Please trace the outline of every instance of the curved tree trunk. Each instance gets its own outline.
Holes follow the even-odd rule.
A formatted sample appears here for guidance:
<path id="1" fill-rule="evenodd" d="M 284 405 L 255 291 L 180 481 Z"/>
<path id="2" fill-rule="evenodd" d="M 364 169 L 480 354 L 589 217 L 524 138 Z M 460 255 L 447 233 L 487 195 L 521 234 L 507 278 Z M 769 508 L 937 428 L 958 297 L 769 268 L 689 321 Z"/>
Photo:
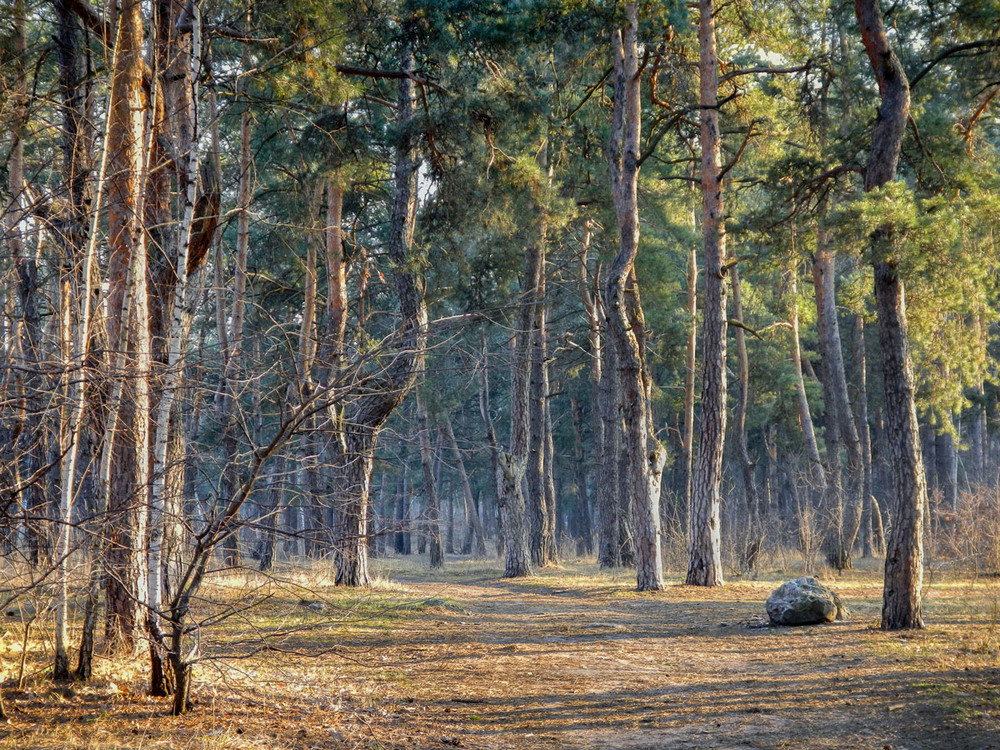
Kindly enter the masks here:
<path id="1" fill-rule="evenodd" d="M 871 237 L 872 258 L 885 396 L 886 439 L 893 487 L 892 522 L 886 558 L 882 618 L 882 628 L 891 630 L 923 627 L 921 596 L 923 568 L 922 540 L 926 494 L 914 397 L 914 383 L 910 358 L 903 282 L 898 273 L 897 259 L 898 249 L 892 224 L 878 227 Z M 870 149 L 864 177 L 865 191 L 874 190 L 894 180 L 910 105 L 908 82 L 904 71 L 889 42 L 878 0 L 855 0 L 855 7 L 867 55 L 879 85 L 880 99 L 879 113 L 872 133 Z"/>
<path id="2" fill-rule="evenodd" d="M 367 519 L 374 452 L 380 430 L 414 385 L 427 340 L 427 316 L 424 294 L 424 283 L 412 248 L 416 217 L 418 158 L 412 125 L 415 109 L 415 83 L 410 77 L 400 79 L 397 106 L 398 139 L 395 147 L 394 198 L 386 248 L 388 259 L 392 263 L 396 294 L 400 305 L 400 322 L 395 332 L 384 370 L 373 379 L 368 393 L 360 398 L 354 406 L 349 419 L 345 419 L 345 452 L 343 478 L 344 499 L 340 506 L 340 533 L 335 552 L 338 567 L 337 582 L 349 586 L 366 585 L 370 582 L 368 572 Z M 413 72 L 416 58 L 408 43 L 402 53 L 401 70 Z"/>

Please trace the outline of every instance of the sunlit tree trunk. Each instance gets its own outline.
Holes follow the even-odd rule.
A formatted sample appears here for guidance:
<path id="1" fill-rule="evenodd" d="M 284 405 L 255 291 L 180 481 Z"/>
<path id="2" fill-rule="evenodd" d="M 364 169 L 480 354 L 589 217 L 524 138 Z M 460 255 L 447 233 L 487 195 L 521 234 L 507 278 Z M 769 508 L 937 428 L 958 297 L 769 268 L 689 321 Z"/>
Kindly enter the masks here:
<path id="1" fill-rule="evenodd" d="M 550 525 L 548 499 L 545 489 L 547 473 L 545 442 L 545 413 L 548 385 L 548 376 L 544 320 L 545 316 L 545 290 L 546 230 L 544 219 L 538 247 L 540 269 L 533 295 L 534 301 L 531 320 L 530 347 L 529 444 L 526 472 L 527 502 L 529 519 L 532 561 L 535 566 L 545 566 L 554 561 L 548 556 L 552 545 L 553 530 Z"/>
<path id="2" fill-rule="evenodd" d="M 147 493 L 149 482 L 149 405 L 148 376 L 151 362 L 149 345 L 146 243 L 141 221 L 145 186 L 146 125 L 143 92 L 143 26 L 141 2 L 129 0 L 120 8 L 109 107 L 108 229 L 110 255 L 108 277 L 108 339 L 114 349 L 112 372 L 113 384 L 108 412 L 101 472 L 107 511 L 106 591 L 106 626 L 108 642 L 116 649 L 133 653 L 144 644 L 145 609 L 143 603 L 147 594 L 145 548 L 148 514 Z"/>
<path id="3" fill-rule="evenodd" d="M 718 64 L 714 22 L 715 0 L 699 0 L 700 89 L 702 222 L 704 287 L 702 408 L 699 437 L 699 450 L 693 478 L 691 510 L 689 522 L 689 560 L 686 584 L 712 587 L 723 584 L 721 559 L 720 516 L 722 471 L 727 409 L 726 344 L 727 327 L 725 277 L 727 273 L 718 100 Z"/>
<path id="4" fill-rule="evenodd" d="M 608 157 L 619 235 L 619 251 L 609 271 L 605 286 L 605 312 L 608 323 L 609 344 L 615 348 L 618 377 L 616 397 L 624 423 L 621 473 L 618 480 L 630 505 L 636 553 L 637 588 L 640 592 L 663 589 L 662 559 L 660 543 L 659 482 L 665 458 L 663 449 L 650 432 L 649 376 L 646 361 L 644 320 L 635 273 L 635 260 L 638 252 L 639 224 L 637 196 L 639 143 L 641 123 L 637 40 L 638 26 L 638 9 L 635 3 L 625 5 L 626 27 L 612 32 L 615 75 L 613 115 Z"/>

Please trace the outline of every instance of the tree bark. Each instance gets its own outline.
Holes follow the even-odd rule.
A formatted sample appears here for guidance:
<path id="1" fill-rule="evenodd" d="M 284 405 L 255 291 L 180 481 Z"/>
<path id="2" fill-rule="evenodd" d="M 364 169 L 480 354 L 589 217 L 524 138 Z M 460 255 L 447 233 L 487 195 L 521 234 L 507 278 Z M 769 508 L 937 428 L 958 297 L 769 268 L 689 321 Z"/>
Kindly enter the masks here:
<path id="1" fill-rule="evenodd" d="M 699 450 L 694 474 L 689 532 L 689 561 L 686 581 L 688 585 L 710 586 L 723 585 L 721 561 L 720 516 L 722 471 L 726 421 L 726 332 L 727 328 L 725 278 L 727 274 L 722 175 L 720 159 L 721 144 L 718 103 L 718 64 L 714 23 L 715 0 L 699 0 L 700 89 L 702 170 L 701 174 L 704 288 L 702 412 L 699 436 Z"/>
<path id="2" fill-rule="evenodd" d="M 533 575 L 528 506 L 522 490 L 530 450 L 530 388 L 532 324 L 542 270 L 543 258 L 540 244 L 529 245 L 525 253 L 525 271 L 522 283 L 517 326 L 511 350 L 510 452 L 499 452 L 496 463 L 496 486 L 502 533 L 504 537 L 505 577 L 519 577 Z"/>
<path id="3" fill-rule="evenodd" d="M 789 295 L 791 299 L 790 317 L 791 321 L 792 347 L 791 355 L 796 378 L 796 404 L 804 442 L 807 464 L 806 477 L 811 492 L 823 493 L 826 486 L 826 480 L 819 451 L 805 385 L 801 352 L 800 327 L 798 309 L 798 263 L 793 261 L 790 271 Z"/>
<path id="4" fill-rule="evenodd" d="M 393 203 L 386 246 L 400 308 L 400 321 L 391 340 L 393 349 L 383 370 L 374 377 L 368 392 L 357 400 L 345 422 L 344 499 L 340 506 L 341 532 L 335 553 L 338 567 L 337 582 L 349 586 L 369 585 L 366 536 L 372 465 L 379 432 L 392 412 L 396 409 L 414 385 L 427 340 L 427 318 L 424 282 L 412 246 L 416 219 L 418 159 L 413 124 L 415 113 L 415 85 L 411 78 L 400 79 L 396 112 L 398 131 L 395 154 Z M 401 70 L 412 72 L 416 65 L 411 39 L 407 39 L 402 52 Z"/>
<path id="5" fill-rule="evenodd" d="M 831 524 L 827 531 L 826 548 L 828 562 L 838 571 L 852 567 L 852 553 L 860 525 L 863 501 L 864 467 L 861 442 L 850 405 L 836 303 L 835 255 L 825 230 L 820 228 L 813 268 L 816 297 L 817 319 L 822 349 L 827 436 L 835 429 L 840 439 L 829 448 L 827 458 L 831 474 L 841 477 L 839 452 L 834 446 L 844 444 L 848 456 L 846 489 L 831 497 L 833 507 L 827 507 Z M 828 481 L 831 487 L 840 487 L 840 481 Z"/>
<path id="6" fill-rule="evenodd" d="M 863 467 L 863 516 L 862 523 L 864 556 L 883 556 L 885 552 L 885 541 L 883 533 L 880 509 L 873 493 L 871 432 L 868 417 L 867 360 L 864 320 L 859 314 L 855 319 L 856 365 L 858 369 L 857 382 L 857 418 L 861 443 Z"/>
<path id="7" fill-rule="evenodd" d="M 882 629 L 892 630 L 922 627 L 921 596 L 923 569 L 922 537 L 926 496 L 914 395 L 914 387 L 907 328 L 904 285 L 898 273 L 896 241 L 892 224 L 878 227 L 871 239 L 875 291 L 883 369 L 887 441 L 893 488 L 892 523 L 886 558 L 882 618 Z M 905 73 L 889 42 L 878 0 L 854 0 L 864 45 L 879 87 L 880 105 L 864 175 L 865 191 L 874 190 L 894 180 L 910 106 L 909 88 Z"/>
<path id="8" fill-rule="evenodd" d="M 658 487 L 665 456 L 662 448 L 650 433 L 649 396 L 650 381 L 646 363 L 645 326 L 635 273 L 635 261 L 638 251 L 639 229 L 637 196 L 638 176 L 638 156 L 641 122 L 637 41 L 638 9 L 634 2 L 625 5 L 627 26 L 612 32 L 615 77 L 613 118 L 608 152 L 612 189 L 619 233 L 619 251 L 609 271 L 605 286 L 605 305 L 610 343 L 615 349 L 618 377 L 616 399 L 624 421 L 622 474 L 618 478 L 630 506 L 636 551 L 637 589 L 641 591 L 661 590 L 663 586 Z"/>
<path id="9" fill-rule="evenodd" d="M 697 376 L 697 300 L 698 254 L 697 247 L 693 242 L 689 250 L 686 288 L 687 338 L 685 361 L 684 416 L 682 442 L 683 457 L 681 518 L 682 522 L 681 528 L 687 528 L 691 512 L 694 454 L 695 414 L 695 392 Z"/>
<path id="10" fill-rule="evenodd" d="M 144 551 L 148 517 L 147 492 L 149 477 L 149 408 L 148 375 L 150 363 L 145 232 L 140 224 L 145 173 L 146 129 L 143 95 L 143 26 L 141 2 L 129 0 L 120 8 L 109 107 L 109 144 L 108 219 L 110 256 L 108 276 L 108 339 L 117 350 L 112 375 L 115 380 L 102 460 L 103 491 L 107 500 L 107 550 L 104 556 L 108 572 L 105 580 L 107 639 L 115 650 L 135 653 L 144 642 L 146 571 Z"/>
<path id="11" fill-rule="evenodd" d="M 749 395 L 749 362 L 744 329 L 737 326 L 735 330 L 739 371 L 733 429 L 736 445 L 736 451 L 741 471 L 747 516 L 747 524 L 744 542 L 743 563 L 748 572 L 755 573 L 763 545 L 764 533 L 761 516 L 761 504 L 755 476 L 755 464 L 750 457 L 747 444 L 746 423 Z M 738 269 L 734 266 L 731 272 L 731 282 L 733 297 L 733 312 L 737 321 L 744 322 L 744 315 Z"/>
<path id="12" fill-rule="evenodd" d="M 526 499 L 529 510 L 532 561 L 534 565 L 542 567 L 555 563 L 553 533 L 547 484 L 551 476 L 551 467 L 547 461 L 547 434 L 546 415 L 549 383 L 545 318 L 545 260 L 546 230 L 543 223 L 539 248 L 541 269 L 538 276 L 534 297 L 535 301 L 531 323 L 529 420 L 530 424 L 528 461 L 526 473 L 528 493 Z"/>

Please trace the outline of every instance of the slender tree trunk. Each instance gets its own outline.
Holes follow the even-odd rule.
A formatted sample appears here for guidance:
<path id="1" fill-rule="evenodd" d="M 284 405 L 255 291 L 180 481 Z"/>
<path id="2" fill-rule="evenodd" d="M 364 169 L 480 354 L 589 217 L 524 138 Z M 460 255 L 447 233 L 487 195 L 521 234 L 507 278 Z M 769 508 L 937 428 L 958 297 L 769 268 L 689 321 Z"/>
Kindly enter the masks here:
<path id="1" fill-rule="evenodd" d="M 25 529 L 29 561 L 35 566 L 52 551 L 47 535 L 44 484 L 40 481 L 33 481 L 45 463 L 45 442 L 42 430 L 44 405 L 42 397 L 45 385 L 41 367 L 42 322 L 39 307 L 39 288 L 36 255 L 27 248 L 22 225 L 26 217 L 28 202 L 25 197 L 24 148 L 29 111 L 26 28 L 26 6 L 23 0 L 16 0 L 13 9 L 13 62 L 14 72 L 10 96 L 12 113 L 10 151 L 7 159 L 8 187 L 10 199 L 3 213 L 2 229 L 14 266 L 20 320 L 18 324 L 17 369 L 22 401 L 15 430 L 17 434 L 14 456 L 27 483 L 21 491 L 19 499 L 25 515 Z"/>
<path id="2" fill-rule="evenodd" d="M 168 535 L 166 526 L 176 524 L 178 516 L 169 514 L 181 504 L 177 492 L 182 490 L 177 473 L 168 463 L 169 449 L 182 435 L 181 425 L 172 415 L 183 377 L 183 357 L 186 350 L 191 318 L 190 307 L 194 299 L 188 283 L 189 261 L 195 221 L 201 155 L 198 150 L 197 89 L 201 68 L 201 47 L 200 18 L 195 4 L 190 43 L 190 54 L 185 57 L 190 67 L 185 81 L 190 85 L 189 98 L 179 97 L 184 103 L 184 111 L 177 114 L 187 119 L 184 161 L 186 172 L 184 183 L 183 206 L 172 285 L 172 293 L 159 315 L 168 324 L 163 347 L 166 351 L 166 369 L 162 377 L 160 397 L 156 412 L 152 480 L 149 497 L 148 599 L 147 621 L 151 640 L 151 695 L 167 695 L 171 688 L 163 655 L 165 638 L 161 622 L 165 569 L 165 539 Z"/>
<path id="3" fill-rule="evenodd" d="M 985 387 L 980 382 L 977 387 L 977 397 L 972 407 L 971 448 L 971 482 L 977 486 L 983 486 L 986 482 L 988 450 L 988 439 L 986 427 Z"/>
<path id="4" fill-rule="evenodd" d="M 681 512 L 682 516 L 682 528 L 687 528 L 691 511 L 694 455 L 695 413 L 695 392 L 697 373 L 697 299 L 698 253 L 696 244 L 691 243 L 688 260 L 686 298 L 687 328 L 687 340 L 685 360 L 684 416 L 682 442 L 683 459 Z"/>
<path id="5" fill-rule="evenodd" d="M 574 422 L 574 452 L 579 472 L 574 473 L 574 482 L 576 489 L 576 502 L 574 528 L 577 538 L 577 555 L 589 555 L 593 553 L 593 531 L 591 521 L 591 506 L 588 483 L 587 461 L 583 438 L 584 422 L 583 408 L 578 399 L 572 397 L 571 406 Z"/>
<path id="6" fill-rule="evenodd" d="M 726 332 L 727 328 L 725 278 L 727 272 L 718 101 L 718 66 L 714 22 L 715 0 L 699 0 L 700 85 L 702 172 L 701 176 L 704 285 L 702 411 L 699 438 L 699 449 L 693 482 L 691 512 L 689 524 L 689 560 L 686 584 L 709 586 L 723 585 L 721 558 L 720 517 L 722 470 L 726 421 Z"/>
<path id="7" fill-rule="evenodd" d="M 886 558 L 882 619 L 882 628 L 890 630 L 922 627 L 921 596 L 923 569 L 922 537 L 926 496 L 914 396 L 914 387 L 909 348 L 903 280 L 899 277 L 897 261 L 898 249 L 893 226 L 888 224 L 876 229 L 871 240 L 880 347 L 882 353 L 887 443 L 893 486 L 892 523 Z M 879 115 L 874 127 L 864 178 L 866 191 L 872 191 L 895 179 L 902 140 L 909 114 L 909 87 L 905 73 L 889 42 L 878 0 L 854 0 L 865 49 L 879 85 L 880 100 Z"/>
<path id="8" fill-rule="evenodd" d="M 826 231 L 820 229 L 813 271 L 815 283 L 817 314 L 823 357 L 824 389 L 827 419 L 827 435 L 836 430 L 839 437 L 838 443 L 845 446 L 848 457 L 846 491 L 831 498 L 835 507 L 826 509 L 831 513 L 832 524 L 827 532 L 826 547 L 828 561 L 837 571 L 852 567 L 852 553 L 859 529 L 863 500 L 864 468 L 861 442 L 849 400 L 836 303 L 836 291 L 835 254 Z M 838 451 L 828 448 L 827 460 L 831 471 L 840 476 Z M 832 480 L 829 485 L 835 487 L 839 484 Z"/>
<path id="9" fill-rule="evenodd" d="M 598 396 L 599 411 L 602 427 L 602 452 L 598 475 L 598 562 L 601 568 L 615 568 L 622 565 L 623 555 L 619 515 L 621 489 L 618 472 L 620 461 L 622 427 L 615 395 L 617 391 L 617 368 L 614 347 L 605 341 L 601 349 L 601 373 Z M 598 307 L 603 312 L 603 306 L 598 300 Z"/>
<path id="10" fill-rule="evenodd" d="M 799 419 L 802 430 L 807 463 L 806 477 L 810 487 L 810 492 L 821 493 L 826 489 L 826 480 L 819 451 L 805 385 L 801 352 L 800 331 L 798 308 L 798 292 L 797 282 L 798 272 L 797 263 L 793 262 L 790 269 L 789 295 L 791 302 L 790 314 L 792 339 L 792 361 L 796 379 L 796 401 Z"/>
<path id="11" fill-rule="evenodd" d="M 755 475 L 755 465 L 749 456 L 745 423 L 748 406 L 749 386 L 749 362 L 744 329 L 738 326 L 735 330 L 739 368 L 739 377 L 737 391 L 737 403 L 734 416 L 733 433 L 736 443 L 736 451 L 741 470 L 748 521 L 746 531 L 743 560 L 746 570 L 752 573 L 756 572 L 758 561 L 763 545 L 764 531 L 761 516 L 761 505 Z M 738 269 L 734 266 L 731 272 L 731 283 L 733 295 L 733 311 L 737 321 L 744 323 L 740 281 Z"/>
<path id="12" fill-rule="evenodd" d="M 233 285 L 233 299 L 227 328 L 224 287 L 221 282 L 221 253 L 217 252 L 216 263 L 216 297 L 220 343 L 223 353 L 223 374 L 219 389 L 222 407 L 220 417 L 223 431 L 221 442 L 225 459 L 221 480 L 220 503 L 224 507 L 240 485 L 238 457 L 239 453 L 237 404 L 235 384 L 243 365 L 243 343 L 247 287 L 247 264 L 250 234 L 250 209 L 253 197 L 253 168 L 251 146 L 251 118 L 248 110 L 243 110 L 240 127 L 240 174 L 239 181 L 235 270 Z M 223 540 L 223 564 L 227 567 L 242 567 L 243 561 L 240 539 L 239 519 L 235 519 L 237 528 Z"/>
<path id="13" fill-rule="evenodd" d="M 531 323 L 531 336 L 530 345 L 529 448 L 526 474 L 532 560 L 534 565 L 543 567 L 555 561 L 549 557 L 554 545 L 546 489 L 546 482 L 550 469 L 546 461 L 546 433 L 545 416 L 548 393 L 548 376 L 545 319 L 545 228 L 543 223 L 539 248 L 541 269 L 534 294 L 535 301 Z"/>
<path id="14" fill-rule="evenodd" d="M 666 457 L 663 449 L 649 432 L 649 392 L 650 384 L 645 351 L 645 325 L 635 273 L 635 259 L 638 251 L 639 229 L 637 196 L 640 129 L 640 82 L 637 45 L 638 9 L 634 2 L 625 5 L 627 27 L 612 31 L 615 74 L 615 90 L 612 125 L 608 153 L 611 181 L 619 234 L 619 251 L 609 271 L 605 287 L 605 311 L 610 342 L 615 348 L 618 377 L 616 398 L 625 424 L 622 449 L 624 459 L 619 482 L 630 505 L 636 552 L 637 586 L 638 591 L 661 590 L 663 586 L 659 507 L 659 480 Z"/>
<path id="15" fill-rule="evenodd" d="M 423 490 L 427 511 L 426 525 L 428 538 L 431 568 L 444 567 L 444 550 L 442 546 L 440 503 L 438 495 L 438 484 L 434 468 L 435 463 L 430 438 L 430 426 L 425 402 L 418 389 L 416 396 L 416 413 L 418 426 L 421 461 L 423 473 Z"/>
<path id="16" fill-rule="evenodd" d="M 558 553 L 560 529 L 560 519 L 555 482 L 555 455 L 551 403 L 550 394 L 552 390 L 549 377 L 547 360 L 548 354 L 546 350 L 546 362 L 543 372 L 543 386 L 546 397 L 543 417 L 545 462 L 546 470 L 543 480 L 543 488 L 546 499 L 547 523 L 550 532 L 546 540 L 547 544 L 545 554 L 548 564 L 556 564 L 559 557 Z M 543 319 L 542 335 L 547 338 L 548 321 Z"/>
<path id="17" fill-rule="evenodd" d="M 65 375 L 63 387 L 68 396 L 62 453 L 58 518 L 60 525 L 57 544 L 58 563 L 54 679 L 69 679 L 70 675 L 68 644 L 69 589 L 68 584 L 73 502 L 77 487 L 77 467 L 86 403 L 86 387 L 90 315 L 94 253 L 85 251 L 94 247 L 87 239 L 86 217 L 87 179 L 90 160 L 88 146 L 91 133 L 85 115 L 86 107 L 80 82 L 83 78 L 76 15 L 60 0 L 55 5 L 58 21 L 57 43 L 62 101 L 62 165 L 63 185 L 69 197 L 69 207 L 63 235 L 65 244 L 63 259 L 65 267 L 73 269 L 77 288 L 75 296 L 69 277 L 63 279 L 64 292 L 61 298 L 61 316 L 66 334 L 66 373 L 78 366 L 78 373 L 71 386 Z"/>
<path id="18" fill-rule="evenodd" d="M 945 506 L 954 511 L 958 511 L 958 462 L 957 451 L 954 438 L 950 429 L 955 429 L 952 420 L 949 415 L 948 422 L 936 436 L 936 444 L 935 448 L 938 480 Z"/>
<path id="19" fill-rule="evenodd" d="M 858 369 L 857 382 L 857 417 L 863 464 L 863 515 L 862 524 L 864 556 L 884 556 L 885 548 L 880 509 L 873 493 L 871 432 L 868 417 L 867 362 L 864 321 L 859 314 L 855 319 L 856 365 Z"/>

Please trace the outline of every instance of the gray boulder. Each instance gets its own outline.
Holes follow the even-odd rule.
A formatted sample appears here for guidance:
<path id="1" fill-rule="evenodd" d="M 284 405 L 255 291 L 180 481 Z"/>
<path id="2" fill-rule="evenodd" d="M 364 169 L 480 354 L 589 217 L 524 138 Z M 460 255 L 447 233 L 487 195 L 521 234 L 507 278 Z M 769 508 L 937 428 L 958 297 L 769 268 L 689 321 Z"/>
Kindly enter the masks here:
<path id="1" fill-rule="evenodd" d="M 845 619 L 849 613 L 835 592 L 813 577 L 805 576 L 785 583 L 771 593 L 766 602 L 766 609 L 772 625 L 804 625 L 831 622 L 837 619 Z"/>

